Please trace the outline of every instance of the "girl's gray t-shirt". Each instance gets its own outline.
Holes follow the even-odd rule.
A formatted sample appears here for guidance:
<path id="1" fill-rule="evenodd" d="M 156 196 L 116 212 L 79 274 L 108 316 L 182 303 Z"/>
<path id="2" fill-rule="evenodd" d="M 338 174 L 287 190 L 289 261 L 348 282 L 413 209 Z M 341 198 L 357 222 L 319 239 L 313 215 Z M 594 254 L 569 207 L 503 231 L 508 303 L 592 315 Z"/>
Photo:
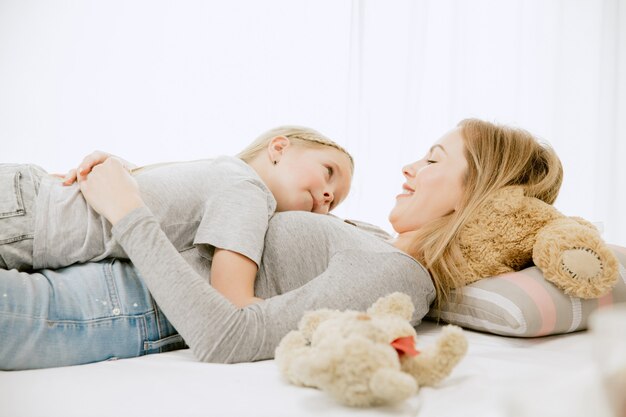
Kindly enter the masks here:
<path id="1" fill-rule="evenodd" d="M 194 248 L 179 253 L 170 242 L 149 210 L 141 208 L 130 213 L 112 229 L 113 235 L 120 243 L 138 270 L 159 306 L 190 347 L 197 358 L 204 361 L 226 363 L 252 361 L 273 358 L 275 349 L 282 337 L 289 331 L 295 329 L 304 312 L 320 308 L 364 310 L 380 297 L 396 291 L 410 295 L 416 309 L 411 321 L 416 326 L 426 313 L 435 296 L 435 291 L 429 274 L 421 264 L 372 233 L 381 230 L 347 223 L 335 217 L 304 212 L 277 213 L 270 220 L 265 239 L 265 247 L 255 285 L 255 294 L 265 300 L 239 309 L 210 286 L 210 261 Z"/>
<path id="2" fill-rule="evenodd" d="M 143 200 L 177 250 L 182 251 L 199 245 L 205 256 L 211 258 L 215 247 L 238 252 L 259 264 L 263 248 L 264 237 L 268 222 L 276 207 L 276 202 L 272 194 L 252 167 L 237 157 L 223 156 L 219 158 L 185 162 L 160 164 L 143 168 L 135 176 Z M 33 268 L 57 268 L 73 264 L 100 260 L 108 257 L 127 258 L 127 254 L 112 236 L 110 223 L 91 208 L 83 197 L 78 185 L 63 186 L 57 178 L 43 176 L 35 202 L 35 225 L 33 245 Z"/>

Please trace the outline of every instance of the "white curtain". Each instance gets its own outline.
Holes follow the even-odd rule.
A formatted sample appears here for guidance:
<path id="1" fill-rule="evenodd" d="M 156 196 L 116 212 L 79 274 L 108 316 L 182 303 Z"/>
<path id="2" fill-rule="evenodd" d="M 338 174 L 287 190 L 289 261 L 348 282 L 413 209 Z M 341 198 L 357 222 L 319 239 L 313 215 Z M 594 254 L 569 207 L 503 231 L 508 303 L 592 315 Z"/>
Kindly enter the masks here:
<path id="1" fill-rule="evenodd" d="M 358 164 L 353 197 L 343 209 L 351 215 L 381 224 L 402 184 L 400 166 L 424 154 L 432 142 L 463 118 L 476 117 L 526 128 L 553 146 L 563 161 L 565 173 L 563 188 L 556 205 L 566 215 L 578 215 L 604 224 L 604 236 L 609 242 L 626 244 L 626 3 L 622 0 L 507 0 L 355 1 L 352 12 L 351 79 L 356 80 L 351 88 L 348 139 Z"/>
<path id="2" fill-rule="evenodd" d="M 606 240 L 626 246 L 626 150 L 626 3 L 622 0 L 289 0 L 177 1 L 155 0 L 0 0 L 0 162 L 35 162 L 52 171 L 64 171 L 93 149 L 109 150 L 140 164 L 168 160 L 192 159 L 236 152 L 262 131 L 279 124 L 302 124 L 315 127 L 347 146 L 356 158 L 357 169 L 351 196 L 336 214 L 377 223 L 389 230 L 386 218 L 402 183 L 400 166 L 420 157 L 433 141 L 463 118 L 475 117 L 524 127 L 551 143 L 564 161 L 565 181 L 556 206 L 565 213 L 604 223 Z"/>

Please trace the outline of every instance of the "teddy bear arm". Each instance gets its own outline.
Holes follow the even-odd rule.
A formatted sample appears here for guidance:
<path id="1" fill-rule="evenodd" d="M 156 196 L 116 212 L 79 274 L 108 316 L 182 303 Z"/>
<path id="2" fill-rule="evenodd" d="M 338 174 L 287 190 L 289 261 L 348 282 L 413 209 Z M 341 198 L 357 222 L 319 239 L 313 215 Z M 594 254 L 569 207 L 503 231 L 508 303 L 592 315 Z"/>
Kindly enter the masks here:
<path id="1" fill-rule="evenodd" d="M 305 377 L 300 373 L 301 371 L 303 357 L 307 356 L 311 350 L 308 342 L 300 331 L 292 331 L 285 335 L 275 350 L 275 361 L 281 373 L 287 380 L 293 384 L 303 386 L 310 386 Z"/>
<path id="2" fill-rule="evenodd" d="M 333 362 L 332 357 L 327 350 L 312 346 L 300 331 L 293 330 L 284 336 L 276 349 L 275 356 L 275 360 L 282 375 L 292 384 L 307 387 L 319 388 L 323 381 L 319 379 L 328 373 L 328 369 L 332 367 Z"/>
<path id="3" fill-rule="evenodd" d="M 318 309 L 318 310 L 306 312 L 301 319 L 298 325 L 298 328 L 306 340 L 310 342 L 312 335 L 321 323 L 334 317 L 340 314 L 338 310 L 322 309 Z"/>
<path id="4" fill-rule="evenodd" d="M 479 211 L 473 215 L 459 235 L 459 239 L 463 255 L 466 260 L 468 273 L 464 274 L 466 284 L 485 278 L 516 271 L 532 264 L 532 252 L 538 231 L 547 224 L 564 216 L 552 206 L 537 198 L 524 196 L 524 188 L 517 186 L 512 186 L 501 189 L 485 202 Z"/>
<path id="5" fill-rule="evenodd" d="M 442 334 L 434 345 L 428 347 L 421 351 L 419 355 L 412 357 L 404 357 L 402 363 L 402 370 L 412 375 L 416 380 L 419 386 L 432 386 L 436 385 L 450 374 L 454 368 L 464 356 L 467 350 L 467 341 L 461 329 L 456 326 L 448 325 L 443 328 Z"/>
<path id="6" fill-rule="evenodd" d="M 410 375 L 402 371 L 388 368 L 383 368 L 376 371 L 370 380 L 369 385 L 371 391 L 374 397 L 374 403 L 379 404 L 396 403 L 404 400 L 417 393 L 418 388 L 417 381 Z"/>
<path id="7" fill-rule="evenodd" d="M 589 223 L 578 218 L 563 217 L 550 223 L 539 232 L 533 250 L 533 262 L 542 270 L 545 279 L 551 282 L 568 295 L 581 298 L 597 298 L 609 292 L 618 279 L 618 261 L 599 235 L 595 227 Z"/>

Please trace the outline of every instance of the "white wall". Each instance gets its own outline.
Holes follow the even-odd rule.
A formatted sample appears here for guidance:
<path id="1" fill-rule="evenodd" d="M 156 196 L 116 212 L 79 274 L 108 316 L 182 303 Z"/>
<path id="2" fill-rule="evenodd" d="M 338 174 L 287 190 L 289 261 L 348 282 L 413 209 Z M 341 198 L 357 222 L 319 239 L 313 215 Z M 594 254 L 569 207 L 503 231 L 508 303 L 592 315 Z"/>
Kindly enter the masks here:
<path id="1" fill-rule="evenodd" d="M 344 137 L 347 91 L 350 2 L 329 0 L 306 3 L 289 1 L 165 1 L 161 0 L 67 1 L 0 1 L 0 137 L 3 144 L 2 161 L 33 161 L 53 170 L 63 170 L 78 163 L 84 153 L 96 149 L 111 151 L 139 163 L 204 157 L 236 152 L 262 132 L 279 124 L 292 123 L 310 125 L 337 137 Z"/>
<path id="2" fill-rule="evenodd" d="M 52 171 L 65 171 L 93 149 L 107 150 L 140 164 L 235 153 L 262 131 L 279 124 L 304 124 L 318 129 L 345 145 L 355 156 L 357 168 L 352 194 L 336 214 L 376 223 L 390 230 L 385 219 L 402 184 L 400 169 L 404 163 L 420 158 L 433 141 L 464 117 L 477 117 L 524 127 L 551 143 L 562 157 L 566 177 L 557 205 L 564 213 L 605 222 L 606 240 L 626 245 L 626 84 L 626 6 L 622 0 L 352 0 L 120 1 L 0 0 L 0 139 L 2 162 L 35 162 Z"/>

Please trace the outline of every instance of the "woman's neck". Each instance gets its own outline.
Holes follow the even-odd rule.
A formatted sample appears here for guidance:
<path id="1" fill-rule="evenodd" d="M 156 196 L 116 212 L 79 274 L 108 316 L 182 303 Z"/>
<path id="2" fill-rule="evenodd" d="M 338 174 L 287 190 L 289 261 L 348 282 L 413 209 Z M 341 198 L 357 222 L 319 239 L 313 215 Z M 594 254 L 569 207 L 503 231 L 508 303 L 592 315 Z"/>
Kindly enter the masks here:
<path id="1" fill-rule="evenodd" d="M 416 231 L 411 231 L 409 232 L 405 232 L 399 234 L 390 241 L 391 244 L 398 249 L 410 255 L 409 250 L 413 244 L 415 237 L 417 233 Z"/>

